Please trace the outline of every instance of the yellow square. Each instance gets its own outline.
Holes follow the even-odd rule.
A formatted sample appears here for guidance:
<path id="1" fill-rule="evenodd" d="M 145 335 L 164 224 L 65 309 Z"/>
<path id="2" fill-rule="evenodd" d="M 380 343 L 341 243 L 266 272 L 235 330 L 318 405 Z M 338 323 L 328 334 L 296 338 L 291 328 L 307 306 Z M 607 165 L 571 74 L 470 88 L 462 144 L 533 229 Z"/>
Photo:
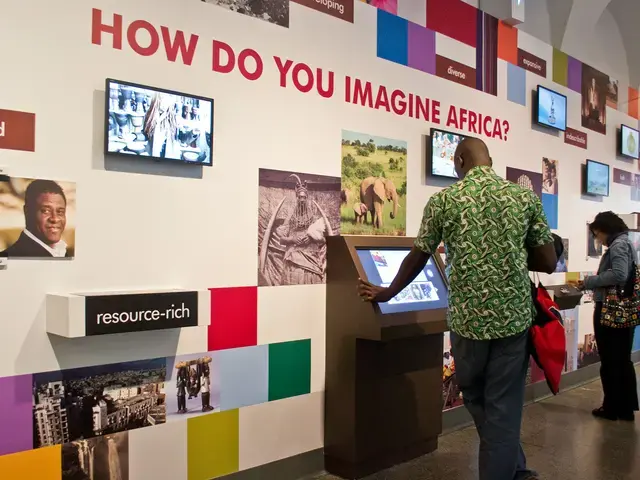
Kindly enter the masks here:
<path id="1" fill-rule="evenodd" d="M 239 468 L 239 410 L 230 410 L 189 419 L 187 424 L 188 454 L 188 480 L 208 480 L 237 472 Z"/>

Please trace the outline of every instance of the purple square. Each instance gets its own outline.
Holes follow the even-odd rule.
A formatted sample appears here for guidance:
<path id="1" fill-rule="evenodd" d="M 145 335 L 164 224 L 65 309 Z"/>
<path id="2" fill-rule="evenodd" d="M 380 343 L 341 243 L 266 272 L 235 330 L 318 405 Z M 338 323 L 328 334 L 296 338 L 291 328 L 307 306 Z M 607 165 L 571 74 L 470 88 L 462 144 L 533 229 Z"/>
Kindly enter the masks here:
<path id="1" fill-rule="evenodd" d="M 582 63 L 578 60 L 570 56 L 568 58 L 568 88 L 577 92 L 581 94 L 582 78 Z"/>
<path id="2" fill-rule="evenodd" d="M 434 75 L 436 71 L 436 55 L 435 32 L 415 23 L 409 22 L 408 27 L 408 66 Z"/>
<path id="3" fill-rule="evenodd" d="M 23 375 L 11 377 L 0 378 L 0 432 L 4 432 L 0 437 L 0 455 L 4 455 L 33 449 L 32 375 Z"/>

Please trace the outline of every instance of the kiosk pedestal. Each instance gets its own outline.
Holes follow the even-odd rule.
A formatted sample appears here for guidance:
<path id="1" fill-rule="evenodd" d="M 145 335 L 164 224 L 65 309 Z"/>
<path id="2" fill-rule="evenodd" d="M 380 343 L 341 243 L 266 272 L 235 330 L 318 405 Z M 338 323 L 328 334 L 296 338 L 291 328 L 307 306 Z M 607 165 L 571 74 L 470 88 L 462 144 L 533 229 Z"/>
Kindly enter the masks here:
<path id="1" fill-rule="evenodd" d="M 403 293 L 387 304 L 375 305 L 361 301 L 356 292 L 358 277 L 376 284 L 388 283 L 413 244 L 414 239 L 403 237 L 376 237 L 344 236 L 328 238 L 327 287 L 325 430 L 325 469 L 332 474 L 351 479 L 362 477 L 435 450 L 442 427 L 442 367 L 443 333 L 446 329 L 447 288 L 441 259 L 433 257 L 419 276 Z M 372 271 L 379 271 L 379 276 L 372 279 Z"/>
<path id="2" fill-rule="evenodd" d="M 578 341 L 578 319 L 579 317 L 578 310 L 583 294 L 580 290 L 568 285 L 559 285 L 557 286 L 547 287 L 547 290 L 553 293 L 553 297 L 559 308 L 562 316 L 566 334 L 567 354 L 565 366 L 565 372 L 577 371 L 578 365 L 577 347 Z"/>

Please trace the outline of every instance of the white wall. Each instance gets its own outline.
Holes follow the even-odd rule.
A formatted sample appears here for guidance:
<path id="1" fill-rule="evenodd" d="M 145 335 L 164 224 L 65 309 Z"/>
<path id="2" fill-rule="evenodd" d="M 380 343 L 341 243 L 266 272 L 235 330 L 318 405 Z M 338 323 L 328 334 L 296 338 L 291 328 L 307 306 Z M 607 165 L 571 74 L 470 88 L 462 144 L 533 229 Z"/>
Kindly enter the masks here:
<path id="1" fill-rule="evenodd" d="M 637 172 L 636 164 L 615 159 L 615 128 L 631 119 L 610 109 L 607 137 L 589 131 L 589 152 L 564 144 L 561 136 L 531 128 L 531 105 L 524 107 L 376 57 L 376 9 L 356 1 L 354 26 L 291 3 L 291 28 L 282 28 L 194 0 L 178 2 L 103 0 L 70 0 L 63 4 L 41 0 L 1 1 L 0 42 L 3 51 L 0 79 L 0 107 L 37 113 L 37 151 L 33 154 L 0 150 L 0 163 L 17 176 L 75 180 L 78 186 L 76 259 L 69 262 L 13 261 L 0 275 L 2 310 L 0 317 L 0 377 L 70 367 L 206 351 L 206 336 L 197 329 L 64 341 L 46 336 L 44 300 L 48 292 L 255 285 L 257 281 L 258 168 L 268 168 L 340 176 L 340 130 L 347 129 L 408 141 L 408 235 L 416 235 L 424 204 L 439 188 L 425 183 L 425 138 L 433 124 L 343 103 L 340 80 L 347 74 L 442 101 L 444 113 L 451 104 L 507 119 L 511 125 L 508 142 L 487 139 L 499 175 L 509 166 L 540 172 L 542 157 L 560 160 L 560 235 L 570 239 L 572 271 L 594 270 L 598 261 L 586 259 L 586 222 L 601 210 L 632 211 L 628 187 L 612 184 L 611 195 L 600 202 L 581 198 L 580 168 L 587 157 Z M 204 170 L 202 179 L 105 171 L 103 153 L 104 83 L 106 76 L 215 98 L 215 167 Z M 125 26 L 136 18 L 201 36 L 193 66 L 168 62 L 161 52 L 151 57 L 140 57 L 125 44 L 123 50 L 113 50 L 106 34 L 102 46 L 91 45 L 91 7 L 103 8 L 106 24 L 114 12 L 123 15 Z M 314 391 L 322 390 L 324 289 L 321 285 L 267 292 L 288 306 L 277 319 L 279 334 L 263 323 L 258 327 L 274 338 L 299 328 L 301 311 L 314 337 Z M 273 54 L 335 71 L 339 90 L 332 100 L 279 87 Z M 253 83 L 235 73 L 224 75 L 211 72 L 211 39 L 218 39 L 238 48 L 255 48 L 265 61 L 265 76 Z M 579 95 L 532 74 L 526 76 L 529 93 L 540 83 L 568 94 L 570 107 L 569 125 L 579 126 Z M 597 65 L 606 58 L 621 76 L 625 73 L 621 59 L 609 50 L 579 57 Z M 263 300 L 258 323 L 274 319 L 274 301 Z M 602 31 L 614 28 L 609 18 L 602 21 Z M 503 63 L 499 83 L 506 84 L 506 69 Z"/>
<path id="2" fill-rule="evenodd" d="M 507 165 L 539 171 L 542 156 L 560 159 L 560 234 L 572 240 L 572 270 L 592 270 L 598 262 L 582 258 L 585 222 L 604 208 L 622 212 L 631 211 L 628 188 L 612 184 L 612 196 L 599 202 L 580 199 L 579 171 L 587 156 L 632 171 L 636 165 L 615 159 L 615 127 L 630 120 L 624 114 L 610 110 L 608 136 L 589 133 L 589 153 L 564 144 L 561 138 L 531 129 L 530 109 L 376 58 L 375 9 L 356 2 L 355 26 L 292 4 L 289 30 L 195 1 L 160 7 L 150 0 L 134 4 L 103 0 L 90 4 L 74 0 L 64 12 L 50 2 L 5 3 L 0 25 L 0 44 L 22 46 L 3 50 L 4 71 L 15 74 L 0 76 L 0 106 L 37 113 L 37 152 L 32 154 L 2 150 L 1 161 L 13 175 L 75 180 L 78 185 L 77 258 L 70 262 L 14 262 L 0 274 L 3 308 L 0 329 L 2 339 L 0 376 L 112 361 L 113 350 L 130 359 L 206 350 L 206 344 L 198 330 L 185 330 L 177 337 L 165 332 L 68 342 L 48 338 L 44 332 L 44 296 L 49 291 L 126 290 L 156 287 L 206 287 L 256 284 L 257 170 L 262 167 L 340 176 L 340 130 L 345 128 L 409 141 L 408 234 L 416 234 L 424 202 L 439 188 L 424 185 L 424 136 L 433 125 L 345 104 L 339 96 L 328 100 L 279 87 L 270 55 L 279 55 L 337 72 L 338 79 L 347 74 L 440 99 L 447 107 L 450 103 L 497 115 L 510 121 L 509 142 L 487 139 L 499 173 L 503 174 Z M 202 180 L 104 171 L 102 147 L 103 89 L 106 76 L 215 97 L 215 167 L 205 170 Z M 107 35 L 103 47 L 90 44 L 91 6 L 103 7 L 106 20 L 111 12 L 123 14 L 125 24 L 139 18 L 202 36 L 192 67 L 169 62 L 160 54 L 144 59 L 125 46 L 122 51 L 110 49 Z M 210 71 L 210 40 L 215 37 L 236 47 L 257 48 L 267 63 L 265 77 L 255 82 L 246 81 L 237 74 L 221 75 Z M 11 20 L 24 17 L 35 4 L 39 13 L 26 24 Z M 571 108 L 570 125 L 580 125 L 577 108 Z M 528 90 L 534 90 L 539 77 L 528 75 Z M 573 107 L 580 101 L 578 93 L 566 92 Z M 310 35 L 323 39 L 319 44 L 302 41 Z M 62 125 L 74 127 L 70 136 Z M 563 89 L 548 80 L 546 86 Z M 333 35 L 319 37 L 329 28 Z"/>

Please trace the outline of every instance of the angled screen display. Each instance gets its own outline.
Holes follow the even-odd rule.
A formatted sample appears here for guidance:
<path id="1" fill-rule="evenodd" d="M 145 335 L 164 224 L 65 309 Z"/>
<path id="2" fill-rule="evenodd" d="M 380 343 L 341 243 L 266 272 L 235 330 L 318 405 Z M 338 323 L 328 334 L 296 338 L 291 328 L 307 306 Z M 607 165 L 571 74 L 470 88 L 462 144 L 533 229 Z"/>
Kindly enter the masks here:
<path id="1" fill-rule="evenodd" d="M 159 160 L 206 166 L 212 166 L 213 104 L 212 99 L 109 79 L 106 84 L 105 154 L 111 155 L 129 155 L 136 158 L 144 157 Z"/>
<path id="2" fill-rule="evenodd" d="M 590 195 L 603 196 L 609 196 L 609 165 L 591 160 L 587 160 L 586 167 L 586 193 Z"/>
<path id="3" fill-rule="evenodd" d="M 431 150 L 430 173 L 432 176 L 457 179 L 458 177 L 454 167 L 454 157 L 458 144 L 467 137 L 463 135 L 431 128 Z"/>
<path id="4" fill-rule="evenodd" d="M 443 309 L 448 307 L 448 290 L 445 282 L 433 258 L 430 258 L 423 270 L 409 286 L 398 295 L 386 303 L 379 303 L 378 305 L 382 314 L 390 314 L 414 311 Z M 410 248 L 395 248 L 391 249 L 369 248 L 358 248 L 357 252 L 360 260 L 369 282 L 379 286 L 389 286 L 396 275 L 403 260 L 410 253 Z"/>
<path id="5" fill-rule="evenodd" d="M 621 155 L 629 158 L 638 159 L 640 156 L 640 135 L 638 131 L 629 127 L 625 125 L 621 125 L 621 138 L 620 145 Z"/>
<path id="6" fill-rule="evenodd" d="M 541 125 L 563 131 L 565 131 L 567 126 L 567 97 L 544 87 L 538 85 L 537 123 Z"/>

